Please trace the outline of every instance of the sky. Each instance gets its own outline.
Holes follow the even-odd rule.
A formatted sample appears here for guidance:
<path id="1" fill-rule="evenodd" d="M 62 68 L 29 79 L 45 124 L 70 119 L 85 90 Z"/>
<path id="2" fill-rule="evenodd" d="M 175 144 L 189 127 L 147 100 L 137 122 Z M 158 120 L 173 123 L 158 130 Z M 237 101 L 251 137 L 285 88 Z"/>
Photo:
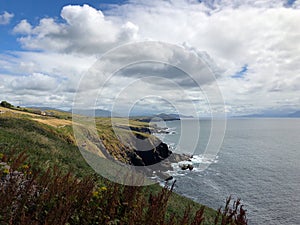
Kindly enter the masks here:
<path id="1" fill-rule="evenodd" d="M 104 85 L 100 84 L 103 80 L 90 78 L 83 88 L 96 91 L 90 93 L 99 95 L 95 107 L 110 110 L 114 108 L 120 111 L 130 108 L 142 113 L 175 112 L 178 107 L 182 108 L 182 114 L 188 114 L 195 109 L 198 114 L 205 115 L 215 108 L 206 92 L 211 86 L 218 87 L 224 100 L 224 109 L 228 115 L 242 115 L 273 111 L 280 112 L 293 112 L 300 109 L 300 0 L 205 0 L 201 1 L 189 0 L 149 1 L 143 0 L 113 1 L 75 1 L 1 0 L 0 7 L 0 100 L 6 100 L 16 105 L 27 106 L 44 106 L 70 110 L 82 81 L 90 69 L 107 53 L 121 46 L 146 41 L 159 42 L 179 46 L 185 51 L 195 55 L 205 62 L 214 75 L 215 80 L 202 79 L 200 87 L 189 75 L 177 68 L 177 63 L 188 67 L 189 63 L 181 54 L 165 50 L 143 53 L 146 58 L 152 54 L 166 56 L 168 61 L 176 64 L 171 65 L 155 62 L 145 62 L 128 66 L 117 71 Z M 142 49 L 136 49 L 125 53 L 131 56 L 141 54 Z M 108 63 L 120 64 L 125 59 L 119 56 Z"/>

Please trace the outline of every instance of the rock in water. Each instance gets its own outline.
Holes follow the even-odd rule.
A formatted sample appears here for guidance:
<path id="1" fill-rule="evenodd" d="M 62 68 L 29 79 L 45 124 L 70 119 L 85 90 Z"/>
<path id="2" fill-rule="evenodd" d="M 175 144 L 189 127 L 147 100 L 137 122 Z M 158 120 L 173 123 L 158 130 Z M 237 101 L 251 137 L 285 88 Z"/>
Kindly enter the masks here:
<path id="1" fill-rule="evenodd" d="M 187 170 L 188 169 L 188 165 L 187 164 L 184 164 L 180 165 L 180 168 L 183 170 Z"/>
<path id="2" fill-rule="evenodd" d="M 194 168 L 192 164 L 190 164 L 189 163 L 188 168 L 190 171 L 194 169 L 192 168 Z"/>
<path id="3" fill-rule="evenodd" d="M 169 181 L 173 179 L 173 176 L 169 176 L 169 177 L 165 179 L 165 181 Z"/>
<path id="4" fill-rule="evenodd" d="M 181 167 L 180 168 L 183 170 L 185 170 L 189 169 L 190 171 L 193 170 L 193 165 L 191 164 L 183 164 L 179 166 Z"/>

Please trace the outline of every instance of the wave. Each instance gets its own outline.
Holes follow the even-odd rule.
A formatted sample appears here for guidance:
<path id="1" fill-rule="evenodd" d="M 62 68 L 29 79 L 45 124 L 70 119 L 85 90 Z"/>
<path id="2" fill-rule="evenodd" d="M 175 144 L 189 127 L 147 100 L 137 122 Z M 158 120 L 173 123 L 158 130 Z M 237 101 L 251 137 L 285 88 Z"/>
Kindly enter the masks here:
<path id="1" fill-rule="evenodd" d="M 167 133 L 165 134 L 169 135 L 176 134 L 176 129 L 178 128 L 174 127 L 167 127 L 166 131 Z"/>
<path id="2" fill-rule="evenodd" d="M 156 136 L 163 135 L 163 136 L 166 135 L 172 135 L 177 134 L 176 129 L 178 128 L 174 127 L 165 127 L 161 128 L 157 128 L 152 134 Z"/>
<path id="3" fill-rule="evenodd" d="M 169 171 L 166 172 L 172 176 L 176 176 L 176 177 L 180 176 L 184 176 L 188 173 L 193 172 L 202 172 L 203 170 L 203 168 L 207 168 L 207 164 L 211 164 L 219 162 L 218 161 L 218 156 L 213 157 L 209 156 L 205 156 L 204 154 L 199 154 L 201 155 L 193 155 L 190 161 L 181 161 L 177 163 L 171 163 L 173 170 Z M 185 164 L 189 164 L 193 165 L 193 170 L 191 171 L 187 170 L 183 170 L 182 171 L 181 166 Z M 205 165 L 205 167 L 202 166 Z"/>

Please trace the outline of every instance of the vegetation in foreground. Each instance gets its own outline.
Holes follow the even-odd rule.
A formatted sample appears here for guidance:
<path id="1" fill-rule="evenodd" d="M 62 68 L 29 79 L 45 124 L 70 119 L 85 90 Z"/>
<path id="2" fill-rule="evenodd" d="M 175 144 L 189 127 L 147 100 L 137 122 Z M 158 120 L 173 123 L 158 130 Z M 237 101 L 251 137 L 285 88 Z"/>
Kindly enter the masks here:
<path id="1" fill-rule="evenodd" d="M 145 187 L 131 186 L 126 186 L 106 181 L 98 186 L 94 178 L 90 177 L 78 179 L 69 173 L 65 174 L 61 173 L 57 168 L 52 169 L 48 169 L 45 173 L 38 171 L 31 170 L 27 164 L 24 164 L 26 157 L 23 152 L 16 158 L 9 158 L 2 154 L 1 156 L 0 185 L 0 223 L 4 225 L 9 224 L 53 224 L 57 225 L 72 224 L 132 224 L 163 225 L 168 224 L 177 225 L 188 224 L 193 225 L 200 224 L 205 224 L 205 207 L 201 206 L 194 215 L 192 215 L 190 206 L 185 209 L 182 217 L 175 214 L 167 214 L 168 202 L 172 193 L 174 184 L 170 187 L 167 185 L 157 193 L 146 193 Z M 247 224 L 245 212 L 238 199 L 230 209 L 230 203 L 231 199 L 229 198 L 223 211 L 219 210 L 212 224 L 221 224 L 242 225 Z"/>
<path id="2" fill-rule="evenodd" d="M 18 110 L 17 112 L 7 111 L 0 115 L 0 158 L 2 162 L 0 168 L 0 224 L 151 224 L 247 224 L 244 211 L 237 200 L 231 209 L 228 200 L 224 210 L 217 212 L 176 194 L 168 187 L 162 188 L 157 185 L 145 187 L 130 187 L 112 183 L 94 174 L 82 157 L 75 145 L 69 118 L 60 118 L 59 111 L 55 118 L 42 116 Z M 108 121 L 98 118 L 99 128 L 104 135 L 111 128 L 103 126 Z M 26 156 L 22 152 L 26 152 Z"/>

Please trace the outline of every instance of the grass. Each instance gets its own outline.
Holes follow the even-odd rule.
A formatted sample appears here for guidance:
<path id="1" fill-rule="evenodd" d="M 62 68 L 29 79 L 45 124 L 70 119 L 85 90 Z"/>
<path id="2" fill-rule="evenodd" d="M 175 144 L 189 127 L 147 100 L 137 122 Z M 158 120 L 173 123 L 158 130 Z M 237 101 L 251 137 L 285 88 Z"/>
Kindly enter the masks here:
<path id="1" fill-rule="evenodd" d="M 11 110 L 0 115 L 0 153 L 9 156 L 8 163 L 17 164 L 20 153 L 25 152 L 26 156 L 21 164 L 28 165 L 31 172 L 26 174 L 24 182 L 29 180 L 33 186 L 28 186 L 29 189 L 33 189 L 38 185 L 42 191 L 50 186 L 54 189 L 51 196 L 43 196 L 29 200 L 31 197 L 22 192 L 23 200 L 15 204 L 27 205 L 24 210 L 20 208 L 20 215 L 12 214 L 12 203 L 18 199 L 15 192 L 17 188 L 12 179 L 11 193 L 5 191 L 5 196 L 1 196 L 0 219 L 8 224 L 12 224 L 8 222 L 16 220 L 14 224 L 45 224 L 53 221 L 58 224 L 129 224 L 131 220 L 136 220 L 130 224 L 150 224 L 149 220 L 153 224 L 194 224 L 193 221 L 205 217 L 201 224 L 213 224 L 217 215 L 216 211 L 207 207 L 203 207 L 189 199 L 168 191 L 168 188 L 162 189 L 158 184 L 136 189 L 112 183 L 95 174 L 83 158 L 76 146 L 71 125 L 66 125 L 62 127 L 41 122 L 40 120 L 51 120 L 53 117 L 45 117 L 20 111 Z M 128 148 L 118 140 L 110 124 L 110 120 L 106 118 L 98 118 L 96 122 L 99 135 L 108 148 L 116 152 L 115 157 L 122 157 L 121 152 Z M 119 131 L 126 138 L 130 138 L 128 129 L 121 128 L 127 124 L 119 120 Z M 147 124 L 136 121 L 130 121 L 130 126 L 137 128 L 144 128 Z M 102 193 L 100 197 L 94 196 L 101 187 L 106 187 L 107 191 Z M 149 134 L 134 131 L 133 132 L 149 138 Z M 63 208 L 69 210 L 67 214 L 62 213 Z M 37 211 L 33 216 L 31 206 Z M 9 220 L 4 214 L 9 213 Z M 0 170 L 1 175 L 2 177 L 4 170 Z M 127 199 L 124 206 L 123 199 Z M 116 209 L 111 206 L 115 205 Z M 54 219 L 62 219 L 57 221 Z"/>
<path id="2" fill-rule="evenodd" d="M 190 205 L 186 206 L 181 215 L 169 211 L 171 198 L 174 183 L 170 186 L 167 185 L 158 191 L 150 191 L 144 187 L 121 185 L 107 181 L 103 181 L 100 185 L 91 177 L 87 177 L 79 179 L 69 173 L 65 174 L 55 167 L 44 172 L 33 170 L 25 163 L 27 157 L 24 152 L 16 156 L 7 156 L 3 154 L 0 155 L 0 161 L 2 168 L 0 168 L 0 223 L 4 225 L 9 224 L 18 224 L 22 225 L 29 224 L 35 225 L 42 224 L 54 224 L 58 225 L 71 224 L 77 225 L 88 224 L 123 224 L 140 225 L 144 224 L 149 225 L 180 225 L 184 224 L 191 225 L 202 224 L 229 225 L 246 225 L 247 221 L 245 216 L 245 212 L 240 204 L 239 200 L 230 207 L 230 198 L 228 199 L 224 210 L 214 214 L 214 220 L 208 217 L 207 210 L 204 206 L 198 207 L 198 209 L 194 214 Z"/>

